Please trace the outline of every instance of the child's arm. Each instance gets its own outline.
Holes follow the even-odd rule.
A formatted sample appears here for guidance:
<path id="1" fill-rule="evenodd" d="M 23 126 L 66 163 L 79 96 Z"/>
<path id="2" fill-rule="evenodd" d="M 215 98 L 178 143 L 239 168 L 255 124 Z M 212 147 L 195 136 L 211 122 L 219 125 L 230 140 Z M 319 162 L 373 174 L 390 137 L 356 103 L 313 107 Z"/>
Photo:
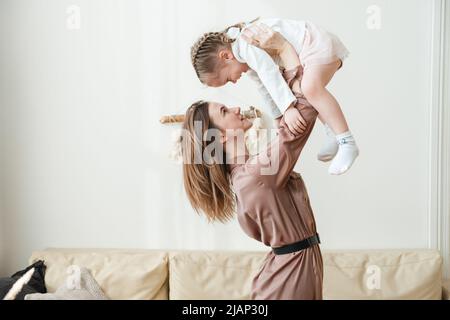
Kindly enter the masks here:
<path id="1" fill-rule="evenodd" d="M 277 49 L 286 68 L 291 69 L 300 66 L 300 61 L 296 52 L 292 45 L 287 42 L 281 35 L 275 34 L 268 28 L 257 28 L 260 33 L 252 35 L 245 31 L 242 38 L 248 45 L 241 45 L 241 55 L 246 61 L 248 65 L 258 76 L 262 85 L 259 86 L 263 96 L 267 96 L 264 91 L 269 92 L 275 104 L 281 107 L 288 129 L 294 134 L 301 134 L 305 129 L 306 123 L 299 112 L 293 107 L 297 100 L 292 91 L 286 83 L 281 73 L 279 68 L 267 52 L 251 44 L 256 38 L 259 45 L 265 49 L 271 46 Z M 280 109 L 272 107 L 274 118 L 279 118 L 278 113 Z M 275 38 L 277 41 L 272 43 Z"/>
<path id="2" fill-rule="evenodd" d="M 256 72 L 252 70 L 248 70 L 247 74 L 256 84 L 257 89 L 263 100 L 264 106 L 266 110 L 270 110 L 272 118 L 275 119 L 279 118 L 283 115 L 272 98 L 270 94 L 267 90 Z"/>
<path id="3" fill-rule="evenodd" d="M 278 108 L 280 112 L 279 116 L 283 113 L 297 100 L 283 78 L 279 68 L 268 53 L 257 47 L 246 43 L 246 45 L 241 46 L 241 55 L 251 69 L 255 71 L 261 83 L 260 90 L 262 93 L 267 92 L 264 96 L 270 96 L 271 99 Z M 265 88 L 262 90 L 261 86 Z"/>

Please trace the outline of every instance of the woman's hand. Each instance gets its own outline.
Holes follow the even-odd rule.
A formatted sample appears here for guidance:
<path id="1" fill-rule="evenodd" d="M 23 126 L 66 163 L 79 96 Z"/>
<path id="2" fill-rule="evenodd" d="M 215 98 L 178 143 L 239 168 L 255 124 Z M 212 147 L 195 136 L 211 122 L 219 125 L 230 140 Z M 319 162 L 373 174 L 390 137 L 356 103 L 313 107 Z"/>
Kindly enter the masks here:
<path id="1" fill-rule="evenodd" d="M 260 48 L 266 51 L 270 56 L 279 55 L 289 44 L 282 34 L 278 32 L 273 30 L 266 25 L 262 24 L 257 25 L 255 24 L 245 29 L 242 33 L 242 38 L 250 44 Z"/>

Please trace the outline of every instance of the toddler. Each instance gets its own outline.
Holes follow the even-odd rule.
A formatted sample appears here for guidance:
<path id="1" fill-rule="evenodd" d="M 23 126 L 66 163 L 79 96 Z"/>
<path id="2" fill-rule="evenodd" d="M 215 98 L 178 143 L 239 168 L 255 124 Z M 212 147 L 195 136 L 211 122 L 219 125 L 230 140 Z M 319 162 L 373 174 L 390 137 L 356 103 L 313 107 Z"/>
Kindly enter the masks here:
<path id="1" fill-rule="evenodd" d="M 193 66 L 200 81 L 208 86 L 219 87 L 231 82 L 236 83 L 244 72 L 256 82 L 258 90 L 263 98 L 265 110 L 269 110 L 274 119 L 280 119 L 283 113 L 297 100 L 283 78 L 280 70 L 282 66 L 276 52 L 267 52 L 257 47 L 256 43 L 251 38 L 255 33 L 267 31 L 269 28 L 282 34 L 298 53 L 303 70 L 303 75 L 300 86 L 303 94 L 318 112 L 320 121 L 324 124 L 327 139 L 318 155 L 318 159 L 325 162 L 333 160 L 327 172 L 336 175 L 343 174 L 349 169 L 360 153 L 352 134 L 349 129 L 339 104 L 332 94 L 325 88 L 337 70 L 341 69 L 344 59 L 350 54 L 337 36 L 308 21 L 302 21 L 272 18 L 237 24 L 228 28 L 221 32 L 210 32 L 203 35 L 191 48 L 191 58 Z M 305 123 L 299 112 L 289 113 L 289 117 L 285 116 L 285 122 L 292 133 L 299 133 L 303 130 Z"/>

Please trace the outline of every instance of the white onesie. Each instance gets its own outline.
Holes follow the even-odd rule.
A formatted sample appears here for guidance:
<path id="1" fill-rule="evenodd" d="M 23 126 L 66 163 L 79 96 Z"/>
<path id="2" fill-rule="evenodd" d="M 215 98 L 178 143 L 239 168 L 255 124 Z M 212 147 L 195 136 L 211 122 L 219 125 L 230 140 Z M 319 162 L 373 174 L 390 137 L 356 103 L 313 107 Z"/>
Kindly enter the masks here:
<path id="1" fill-rule="evenodd" d="M 239 62 L 248 64 L 250 69 L 247 73 L 257 84 L 258 90 L 262 96 L 265 109 L 270 111 L 271 115 L 275 118 L 282 116 L 282 114 L 296 99 L 282 76 L 278 65 L 267 52 L 255 46 L 248 44 L 241 36 L 241 31 L 237 28 L 231 28 L 227 34 L 231 39 L 236 39 L 232 44 L 232 50 L 235 57 Z M 305 21 L 272 18 L 270 19 L 260 19 L 255 23 L 263 23 L 275 31 L 280 32 L 293 46 L 298 54 L 300 53 L 305 35 Z"/>

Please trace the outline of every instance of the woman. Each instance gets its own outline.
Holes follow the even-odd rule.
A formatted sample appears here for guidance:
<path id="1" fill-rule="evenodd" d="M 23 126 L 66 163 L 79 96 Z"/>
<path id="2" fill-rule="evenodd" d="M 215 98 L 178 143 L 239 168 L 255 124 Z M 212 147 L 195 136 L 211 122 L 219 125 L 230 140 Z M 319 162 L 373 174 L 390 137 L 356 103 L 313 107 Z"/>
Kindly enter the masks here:
<path id="1" fill-rule="evenodd" d="M 268 52 L 277 52 L 284 66 L 283 76 L 297 98 L 297 103 L 285 112 L 299 111 L 305 121 L 293 135 L 282 117 L 277 137 L 267 146 L 267 150 L 255 156 L 249 156 L 248 152 L 241 149 L 243 133 L 251 127 L 251 123 L 242 117 L 239 108 L 229 108 L 219 103 L 199 101 L 191 106 L 186 113 L 182 146 L 184 161 L 183 169 L 185 190 L 192 205 L 197 212 L 203 212 L 210 221 L 218 220 L 224 222 L 232 218 L 236 209 L 239 223 L 243 230 L 251 237 L 272 248 L 252 282 L 251 299 L 322 299 L 323 264 L 315 221 L 306 188 L 301 176 L 292 170 L 313 128 L 318 113 L 304 98 L 299 86 L 302 74 L 299 58 L 294 48 L 278 33 L 268 30 L 262 30 L 248 40 Z M 210 136 L 204 137 L 212 131 L 216 133 L 214 141 L 224 147 L 211 153 L 213 159 L 195 159 L 195 155 L 205 155 L 213 142 Z M 222 163 L 220 159 L 226 159 L 226 163 Z"/>

